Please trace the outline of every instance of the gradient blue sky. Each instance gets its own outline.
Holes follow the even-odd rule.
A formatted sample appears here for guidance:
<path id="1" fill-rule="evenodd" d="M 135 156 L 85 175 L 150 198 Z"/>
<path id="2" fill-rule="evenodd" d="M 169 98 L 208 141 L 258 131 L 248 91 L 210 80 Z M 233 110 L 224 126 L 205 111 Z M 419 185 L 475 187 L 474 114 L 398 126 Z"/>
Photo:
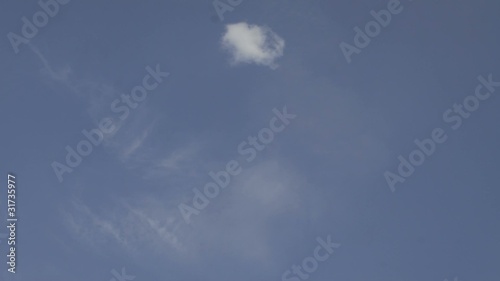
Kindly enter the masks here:
<path id="1" fill-rule="evenodd" d="M 0 218 L 6 220 L 6 172 L 14 172 L 17 178 L 18 200 L 18 262 L 16 275 L 6 273 L 6 264 L 2 261 L 0 277 L 7 281 L 107 281 L 113 278 L 110 270 L 123 268 L 138 281 L 176 280 L 261 281 L 281 280 L 282 273 L 311 254 L 317 244 L 316 237 L 330 237 L 342 246 L 311 275 L 309 281 L 393 281 L 416 280 L 439 281 L 456 277 L 461 281 L 494 281 L 500 279 L 500 238 L 499 145 L 500 88 L 454 132 L 443 120 L 442 113 L 474 92 L 478 76 L 492 74 L 495 81 L 500 81 L 499 1 L 400 1 L 405 9 L 348 64 L 338 45 L 343 41 L 353 45 L 354 27 L 362 27 L 372 19 L 369 11 L 385 9 L 389 0 L 272 0 L 245 0 L 219 22 L 211 1 L 69 1 L 16 55 L 7 37 L 8 32 L 20 34 L 23 16 L 30 18 L 40 9 L 36 1 L 3 1 L 0 5 L 1 63 L 0 104 L 1 147 L 0 152 L 1 189 Z M 64 162 L 66 145 L 74 147 L 83 138 L 81 131 L 95 128 L 102 118 L 111 116 L 110 103 L 142 82 L 147 66 L 159 66 L 170 74 L 124 122 L 118 133 L 110 135 L 60 184 L 51 166 L 52 161 Z M 237 145 L 269 124 L 273 109 L 285 107 L 298 116 L 250 163 L 243 162 L 243 172 L 188 225 L 178 211 L 178 204 L 191 201 L 193 187 L 202 188 L 210 179 L 207 172 L 221 170 L 229 160 L 241 160 Z M 283 53 L 272 60 L 277 65 L 231 62 L 231 53 L 220 45 L 227 25 L 238 23 L 266 26 L 284 41 Z M 406 157 L 415 147 L 412 140 L 427 138 L 436 126 L 445 129 L 449 138 L 393 194 L 384 179 L 384 171 L 396 171 L 400 154 Z M 0 245 L 2 258 L 8 253 L 4 240 Z"/>

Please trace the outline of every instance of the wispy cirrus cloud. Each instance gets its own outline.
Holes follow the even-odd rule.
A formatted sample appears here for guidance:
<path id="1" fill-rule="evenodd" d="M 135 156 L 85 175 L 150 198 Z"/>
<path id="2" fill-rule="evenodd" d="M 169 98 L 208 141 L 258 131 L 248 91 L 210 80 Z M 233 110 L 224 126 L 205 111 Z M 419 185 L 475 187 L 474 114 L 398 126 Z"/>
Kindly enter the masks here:
<path id="1" fill-rule="evenodd" d="M 108 203 L 98 212 L 92 210 L 82 201 L 74 201 L 73 205 L 63 211 L 66 225 L 75 238 L 89 245 L 96 251 L 104 251 L 113 245 L 117 249 L 131 254 L 152 251 L 155 256 L 168 258 L 181 263 L 190 264 L 206 257 L 218 254 L 230 255 L 236 259 L 247 260 L 249 259 L 264 265 L 272 264 L 276 254 L 273 249 L 273 241 L 268 235 L 269 225 L 278 221 L 284 215 L 306 220 L 307 215 L 303 214 L 301 200 L 305 180 L 295 172 L 274 160 L 267 160 L 247 169 L 228 187 L 229 191 L 219 199 L 223 202 L 209 206 L 200 218 L 190 225 L 186 225 L 179 213 L 175 204 L 179 198 L 168 198 L 176 195 L 172 193 L 164 196 L 133 198 Z"/>
<path id="2" fill-rule="evenodd" d="M 132 156 L 141 149 L 147 140 L 155 126 L 155 122 L 151 122 L 150 124 L 135 136 L 129 140 L 123 142 L 120 151 L 120 158 L 124 161 L 129 160 L 131 156 Z"/>
<path id="3" fill-rule="evenodd" d="M 131 254 L 145 248 L 149 249 L 175 251 L 177 256 L 184 254 L 184 247 L 181 243 L 176 232 L 175 221 L 175 217 L 162 208 L 158 201 L 151 199 L 142 198 L 141 200 L 135 200 L 133 204 L 125 200 L 121 200 L 108 205 L 111 207 L 101 209 L 102 212 L 94 211 L 85 203 L 79 200 L 73 200 L 70 206 L 65 208 L 62 212 L 65 225 L 74 238 L 89 246 L 96 252 L 105 252 L 106 250 L 113 249 Z"/>
<path id="4" fill-rule="evenodd" d="M 199 142 L 193 141 L 188 141 L 188 143 L 179 147 L 174 148 L 164 153 L 155 153 L 161 157 L 155 156 L 151 156 L 144 170 L 144 178 L 147 180 L 159 179 L 165 182 L 174 182 L 179 180 L 183 181 L 188 178 L 198 177 L 203 175 L 199 165 L 200 157 L 199 153 L 203 145 Z"/>
<path id="5" fill-rule="evenodd" d="M 65 66 L 56 71 L 53 68 L 49 62 L 46 58 L 40 51 L 38 51 L 40 50 L 30 43 L 29 46 L 30 48 L 34 53 L 40 60 L 44 66 L 43 71 L 44 72 L 48 75 L 48 77 L 54 80 L 62 82 L 66 82 L 69 81 L 69 75 L 70 75 L 72 71 L 70 66 L 68 65 Z"/>

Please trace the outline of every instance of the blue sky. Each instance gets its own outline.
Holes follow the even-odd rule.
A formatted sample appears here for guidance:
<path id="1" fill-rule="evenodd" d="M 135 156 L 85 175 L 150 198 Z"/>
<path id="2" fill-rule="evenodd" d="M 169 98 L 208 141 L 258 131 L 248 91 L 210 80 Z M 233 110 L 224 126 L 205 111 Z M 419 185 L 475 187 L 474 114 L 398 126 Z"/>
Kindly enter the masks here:
<path id="1" fill-rule="evenodd" d="M 23 16 L 32 23 L 34 15 L 43 9 L 37 1 L 7 1 L 0 4 L 2 80 L 0 84 L 0 123 L 2 131 L 0 155 L 1 186 L 0 219 L 6 224 L 7 172 L 17 177 L 17 273 L 8 273 L 5 261 L 0 268 L 1 281 L 63 281 L 112 280 L 123 269 L 136 280 L 306 280 L 328 281 L 470 280 L 491 281 L 499 279 L 500 244 L 498 174 L 500 132 L 497 127 L 500 87 L 482 84 L 478 77 L 500 82 L 499 2 L 493 1 L 416 1 L 405 0 L 347 1 L 305 0 L 209 1 L 41 1 L 54 4 L 45 24 L 27 38 L 12 44 L 12 34 L 23 36 Z M 448 139 L 434 148 L 408 178 L 398 174 L 399 155 L 407 160 L 416 147 L 415 140 L 431 139 L 434 128 L 441 128 Z M 237 163 L 239 170 L 217 194 L 200 210 L 194 206 L 195 189 L 204 192 L 204 185 L 214 181 L 209 173 L 227 170 L 228 162 Z M 356 45 L 356 26 L 362 30 L 374 19 L 370 12 L 388 10 L 394 4 L 399 9 L 363 49 Z M 303 263 L 328 236 L 338 247 L 307 276 L 285 272 Z M 88 140 L 82 132 L 101 128 L 115 126 L 113 132 L 94 135 L 97 145 L 73 167 L 68 166 L 66 146 L 76 151 L 79 143 Z M 272 141 L 252 148 L 249 137 L 263 136 L 272 131 Z M 466 100 L 479 103 L 464 116 L 454 110 Z M 344 42 L 360 50 L 347 59 L 339 45 Z M 122 95 L 130 94 L 148 88 L 140 101 L 125 101 Z M 385 172 L 405 178 L 391 189 Z M 180 209 L 180 205 L 196 209 L 187 222 Z M 72 170 L 58 178 L 53 162 Z M 7 261 L 7 243 L 0 235 L 1 256 Z M 239 150 L 240 145 L 255 152 L 253 159 Z M 280 118 L 284 110 L 295 116 L 285 121 Z M 453 112 L 453 122 L 442 115 L 450 108 Z M 477 87 L 482 95 L 492 94 L 483 100 L 476 97 Z M 458 129 L 452 128 L 458 118 L 462 122 Z"/>

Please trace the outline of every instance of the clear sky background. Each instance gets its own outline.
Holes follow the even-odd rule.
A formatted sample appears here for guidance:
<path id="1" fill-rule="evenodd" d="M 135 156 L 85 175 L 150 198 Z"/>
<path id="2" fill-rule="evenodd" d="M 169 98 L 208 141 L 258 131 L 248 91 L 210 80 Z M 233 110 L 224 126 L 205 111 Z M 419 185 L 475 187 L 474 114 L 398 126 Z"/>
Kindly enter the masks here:
<path id="1" fill-rule="evenodd" d="M 500 237 L 499 146 L 500 87 L 454 131 L 443 119 L 443 113 L 474 93 L 480 75 L 500 81 L 499 1 L 487 0 L 401 1 L 402 11 L 348 63 L 339 46 L 343 41 L 354 46 L 355 26 L 362 27 L 373 19 L 369 11 L 387 9 L 388 0 L 244 0 L 220 20 L 211 1 L 174 0 L 162 1 L 76 1 L 59 5 L 59 11 L 16 53 L 7 35 L 11 32 L 21 35 L 22 17 L 31 18 L 41 9 L 37 1 L 4 0 L 0 5 L 0 55 L 1 59 L 0 92 L 0 219 L 6 224 L 7 171 L 17 177 L 17 274 L 7 273 L 7 241 L 0 242 L 0 279 L 8 281 L 112 281 L 112 271 L 124 269 L 136 280 L 214 281 L 281 280 L 284 272 L 313 254 L 319 236 L 342 245 L 308 277 L 316 281 L 391 281 L 424 280 L 496 281 L 500 279 Z M 110 134 L 70 173 L 65 173 L 60 183 L 51 165 L 55 161 L 65 164 L 66 148 L 86 139 L 80 131 L 97 128 L 101 118 L 120 116 L 109 109 L 113 101 L 142 83 L 146 66 L 170 73 L 128 116 L 115 133 Z M 222 170 L 231 159 L 240 162 L 242 170 L 188 225 L 177 208 L 181 202 L 192 206 L 193 188 L 201 189 L 211 179 L 208 172 Z M 407 158 L 416 147 L 413 140 L 429 138 L 434 128 L 442 128 L 449 138 L 393 192 L 383 176 L 386 171 L 397 173 L 399 154 Z M 274 109 L 285 108 L 297 117 L 249 162 L 238 151 L 238 145 L 269 125 Z"/>

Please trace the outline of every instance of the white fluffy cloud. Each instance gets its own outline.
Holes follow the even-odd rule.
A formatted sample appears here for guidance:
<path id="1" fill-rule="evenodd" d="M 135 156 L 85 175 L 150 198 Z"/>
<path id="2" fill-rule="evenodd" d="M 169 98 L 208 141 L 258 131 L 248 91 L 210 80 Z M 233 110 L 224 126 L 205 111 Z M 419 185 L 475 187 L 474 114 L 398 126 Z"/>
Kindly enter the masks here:
<path id="1" fill-rule="evenodd" d="M 250 25 L 244 22 L 226 25 L 226 31 L 222 38 L 222 47 L 231 53 L 233 64 L 244 63 L 254 63 L 260 65 L 265 65 L 275 69 L 277 66 L 275 60 L 283 55 L 283 51 L 285 46 L 285 41 L 270 29 L 264 26 Z"/>

